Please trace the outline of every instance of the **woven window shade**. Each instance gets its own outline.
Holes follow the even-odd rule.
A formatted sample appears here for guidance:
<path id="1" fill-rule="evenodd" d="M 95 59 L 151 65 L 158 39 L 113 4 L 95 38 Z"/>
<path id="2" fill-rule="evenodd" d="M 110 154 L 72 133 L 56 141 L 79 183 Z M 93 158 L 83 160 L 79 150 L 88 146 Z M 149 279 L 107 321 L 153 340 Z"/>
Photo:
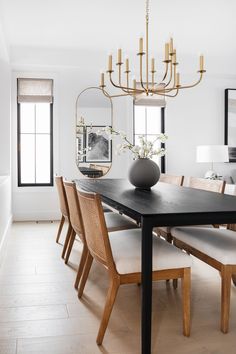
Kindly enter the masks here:
<path id="1" fill-rule="evenodd" d="M 37 103 L 52 103 L 53 101 L 53 80 L 51 79 L 42 79 L 22 78 L 18 78 L 17 81 L 17 99 L 18 103 L 32 102 Z"/>

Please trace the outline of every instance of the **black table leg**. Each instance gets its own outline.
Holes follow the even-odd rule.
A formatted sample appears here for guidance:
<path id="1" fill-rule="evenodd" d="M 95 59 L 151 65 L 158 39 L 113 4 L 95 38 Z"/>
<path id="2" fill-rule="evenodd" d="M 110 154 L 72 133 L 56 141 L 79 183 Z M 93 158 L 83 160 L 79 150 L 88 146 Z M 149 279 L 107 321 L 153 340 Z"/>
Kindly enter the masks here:
<path id="1" fill-rule="evenodd" d="M 151 354 L 151 333 L 152 311 L 152 228 L 149 223 L 147 218 L 143 217 L 142 220 L 142 339 L 141 337 L 142 343 L 142 354 Z"/>

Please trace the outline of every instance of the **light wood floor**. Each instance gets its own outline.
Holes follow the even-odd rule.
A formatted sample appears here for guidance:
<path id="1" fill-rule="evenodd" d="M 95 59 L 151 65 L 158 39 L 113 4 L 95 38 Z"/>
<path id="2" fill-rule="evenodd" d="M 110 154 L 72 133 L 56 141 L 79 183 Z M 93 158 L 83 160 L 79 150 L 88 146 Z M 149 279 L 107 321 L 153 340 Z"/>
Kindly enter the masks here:
<path id="1" fill-rule="evenodd" d="M 110 354 L 140 354 L 140 287 L 133 285 L 121 286 L 104 341 L 103 346 L 99 348 L 96 344 L 95 340 L 104 303 L 107 286 L 107 277 L 102 268 L 97 264 L 93 265 L 87 286 L 82 301 L 78 300 L 76 292 L 73 287 L 75 272 L 80 255 L 80 243 L 76 241 L 76 246 L 71 257 L 70 265 L 66 266 L 60 257 L 62 247 L 54 242 L 58 223 L 13 223 L 10 234 L 8 248 L 0 269 L 0 354 L 95 354 L 99 353 Z M 220 308 L 220 281 L 218 272 L 195 260 L 192 272 L 192 330 L 190 338 L 183 338 L 181 324 L 181 302 L 180 289 L 174 291 L 170 283 L 160 282 L 153 284 L 153 354 L 236 354 L 236 288 L 232 287 L 232 298 L 230 332 L 225 335 L 219 331 Z"/>

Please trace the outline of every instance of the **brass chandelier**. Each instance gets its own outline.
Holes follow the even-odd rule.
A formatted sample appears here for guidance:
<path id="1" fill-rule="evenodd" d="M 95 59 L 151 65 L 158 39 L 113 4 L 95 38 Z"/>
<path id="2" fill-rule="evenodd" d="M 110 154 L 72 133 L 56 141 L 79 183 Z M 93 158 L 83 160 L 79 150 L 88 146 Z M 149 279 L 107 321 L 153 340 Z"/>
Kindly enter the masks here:
<path id="1" fill-rule="evenodd" d="M 176 97 L 180 90 L 195 87 L 201 82 L 203 75 L 206 71 L 204 68 L 204 59 L 203 55 L 200 55 L 199 60 L 199 78 L 195 83 L 187 85 L 181 85 L 180 76 L 179 72 L 177 70 L 178 63 L 176 50 L 174 46 L 172 37 L 169 42 L 165 43 L 165 52 L 163 61 L 165 68 L 163 78 L 158 82 L 156 82 L 155 58 L 149 59 L 149 0 L 146 0 L 146 13 L 145 50 L 144 49 L 144 42 L 143 38 L 139 38 L 139 51 L 137 54 L 139 57 L 139 83 L 134 78 L 130 86 L 130 75 L 129 58 L 125 59 L 125 64 L 122 61 L 122 49 L 118 48 L 116 67 L 117 65 L 118 82 L 115 82 L 113 76 L 114 71 L 113 68 L 113 59 L 112 55 L 109 55 L 108 60 L 108 66 L 107 73 L 111 84 L 115 87 L 122 90 L 123 94 L 113 95 L 108 97 L 117 97 L 130 95 L 135 98 L 140 95 L 151 96 L 158 95 L 168 97 Z M 104 95 L 109 96 L 105 90 L 105 73 L 102 71 L 101 76 L 100 87 L 103 91 Z M 122 71 L 123 65 L 125 65 L 124 75 L 123 79 Z M 143 75 L 143 67 L 145 63 L 145 78 Z"/>

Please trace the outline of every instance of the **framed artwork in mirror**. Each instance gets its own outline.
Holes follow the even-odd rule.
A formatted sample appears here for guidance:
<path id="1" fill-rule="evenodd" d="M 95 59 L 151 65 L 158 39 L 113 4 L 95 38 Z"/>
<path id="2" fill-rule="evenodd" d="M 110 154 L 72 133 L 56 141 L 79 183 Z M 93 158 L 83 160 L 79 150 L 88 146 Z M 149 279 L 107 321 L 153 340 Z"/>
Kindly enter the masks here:
<path id="1" fill-rule="evenodd" d="M 76 137 L 76 150 L 78 155 L 77 156 L 77 161 L 79 162 L 83 162 L 85 159 L 83 151 L 84 151 L 84 132 L 80 131 L 81 132 L 77 132 Z"/>
<path id="2" fill-rule="evenodd" d="M 106 133 L 101 131 L 106 126 L 88 126 L 86 127 L 85 140 L 85 145 L 88 149 L 86 153 L 85 160 L 85 162 L 111 162 L 112 158 L 112 143 Z"/>
<path id="3" fill-rule="evenodd" d="M 236 162 L 236 89 L 225 89 L 225 145 L 228 145 L 229 149 L 229 162 Z"/>

